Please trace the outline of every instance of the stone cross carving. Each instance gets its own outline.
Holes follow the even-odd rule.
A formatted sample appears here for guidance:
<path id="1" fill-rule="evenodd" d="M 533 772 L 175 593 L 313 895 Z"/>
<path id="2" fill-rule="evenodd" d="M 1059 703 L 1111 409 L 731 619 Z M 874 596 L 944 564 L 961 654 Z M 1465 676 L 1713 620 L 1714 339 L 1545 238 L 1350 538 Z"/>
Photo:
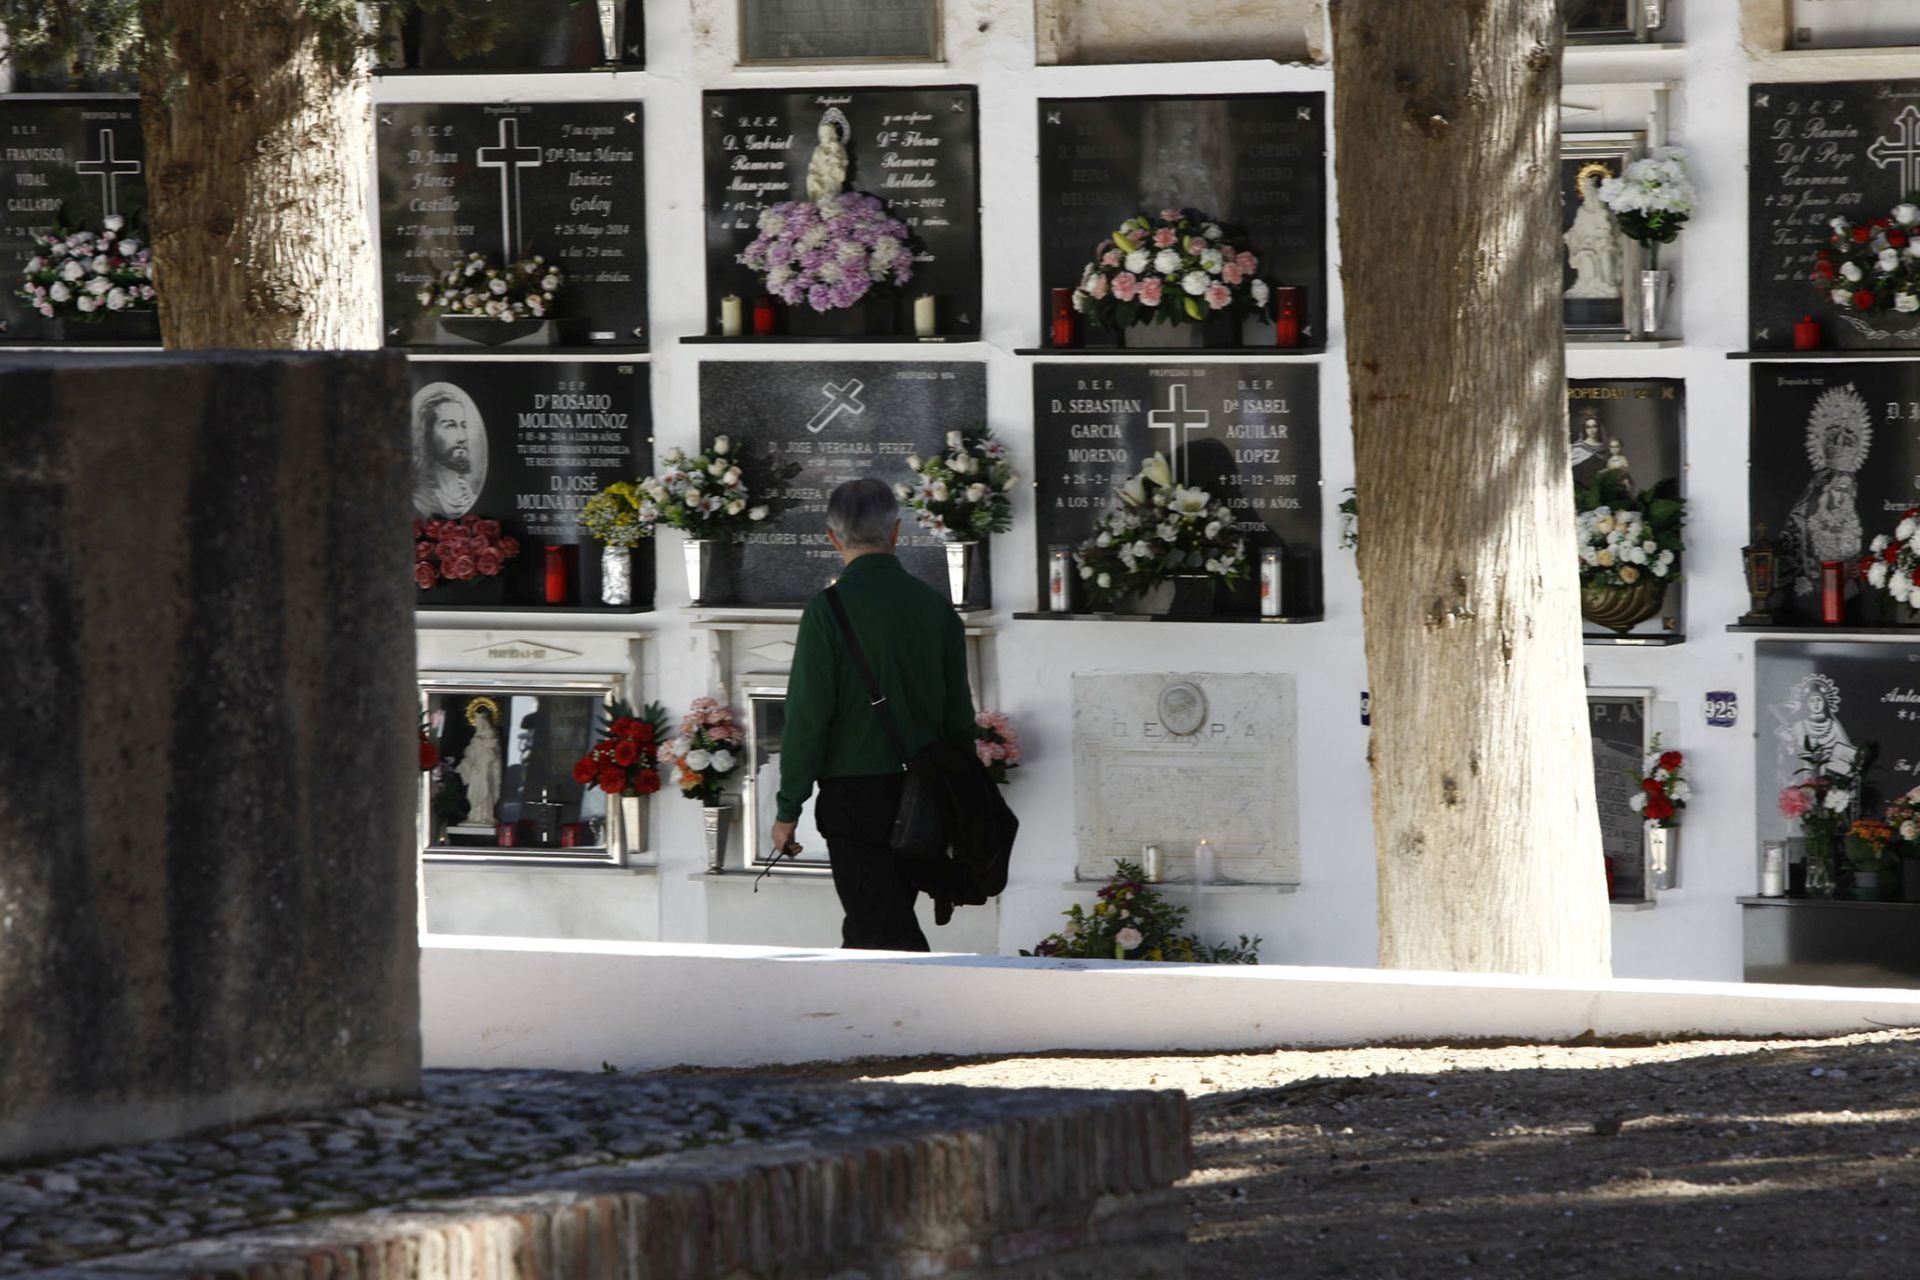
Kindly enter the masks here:
<path id="1" fill-rule="evenodd" d="M 504 116 L 499 122 L 499 142 L 497 146 L 484 146 L 475 154 L 478 167 L 499 169 L 501 186 L 503 266 L 521 260 L 523 228 L 521 212 L 520 169 L 541 166 L 541 148 L 531 145 L 520 145 L 518 135 L 518 119 Z"/>
<path id="2" fill-rule="evenodd" d="M 1205 432 L 1209 427 L 1210 411 L 1189 407 L 1187 383 L 1174 383 L 1169 389 L 1168 408 L 1151 410 L 1148 416 L 1150 430 L 1168 432 L 1167 454 L 1172 476 L 1176 484 L 1185 484 L 1185 451 L 1190 431 Z"/>
<path id="3" fill-rule="evenodd" d="M 1867 148 L 1866 155 L 1878 167 L 1899 166 L 1899 190 L 1903 195 L 1920 183 L 1920 109 L 1908 104 L 1895 118 L 1895 138 L 1877 137 Z"/>
<path id="4" fill-rule="evenodd" d="M 865 388 L 862 380 L 849 378 L 843 385 L 829 382 L 822 387 L 822 394 L 826 396 L 828 402 L 805 425 L 809 433 L 817 434 L 823 430 L 843 411 L 856 417 L 864 413 L 866 407 L 859 394 Z"/>
<path id="5" fill-rule="evenodd" d="M 78 161 L 74 164 L 75 171 L 82 175 L 99 177 L 101 184 L 103 213 L 108 215 L 117 214 L 117 180 L 119 176 L 139 174 L 144 169 L 141 161 L 117 158 L 114 131 L 109 128 L 98 131 L 100 154 L 98 158 Z"/>

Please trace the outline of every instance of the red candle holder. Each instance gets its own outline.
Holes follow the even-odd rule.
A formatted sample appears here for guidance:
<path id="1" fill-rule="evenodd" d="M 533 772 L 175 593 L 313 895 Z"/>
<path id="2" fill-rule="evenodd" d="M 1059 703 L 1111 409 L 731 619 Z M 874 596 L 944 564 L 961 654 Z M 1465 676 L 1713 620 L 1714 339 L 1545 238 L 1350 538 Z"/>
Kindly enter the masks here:
<path id="1" fill-rule="evenodd" d="M 1821 587 L 1822 623 L 1826 625 L 1839 625 L 1843 619 L 1845 564 L 1840 561 L 1823 561 L 1821 565 Z"/>
<path id="2" fill-rule="evenodd" d="M 1795 350 L 1808 351 L 1820 349 L 1822 341 L 1822 333 L 1820 325 L 1810 315 L 1795 324 L 1793 328 L 1793 346 Z"/>
<path id="3" fill-rule="evenodd" d="M 1300 347 L 1305 308 L 1304 286 L 1276 287 L 1273 292 L 1275 306 L 1276 346 L 1282 348 L 1295 348 Z"/>
<path id="4" fill-rule="evenodd" d="M 752 302 L 752 329 L 755 336 L 764 337 L 774 335 L 777 317 L 775 298 L 767 295 L 759 295 Z"/>
<path id="5" fill-rule="evenodd" d="M 549 604 L 563 604 L 567 602 L 568 590 L 567 560 L 565 548 L 559 545 L 548 544 L 544 549 L 544 601 Z"/>
<path id="6" fill-rule="evenodd" d="M 1074 290 L 1067 288 L 1053 288 L 1051 292 L 1051 345 L 1056 348 L 1072 348 L 1078 346 L 1077 325 L 1072 301 Z"/>

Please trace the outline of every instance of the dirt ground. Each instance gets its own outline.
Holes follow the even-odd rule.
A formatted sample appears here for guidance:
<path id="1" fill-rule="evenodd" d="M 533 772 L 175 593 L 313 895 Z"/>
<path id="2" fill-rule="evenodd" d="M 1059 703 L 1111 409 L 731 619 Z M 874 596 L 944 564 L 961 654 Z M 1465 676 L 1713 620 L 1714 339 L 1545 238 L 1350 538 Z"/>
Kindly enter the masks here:
<path id="1" fill-rule="evenodd" d="M 1191 1278 L 1350 1277 L 1378 1280 L 1686 1275 L 1754 1278 L 1920 1277 L 1920 1034 L 1884 1032 L 1833 1040 L 1664 1043 L 1644 1046 L 1393 1047 L 1216 1055 L 885 1060 L 818 1068 L 808 1074 L 975 1085 L 1181 1088 L 1194 1100 L 1196 1172 L 1182 1185 L 1191 1207 Z"/>

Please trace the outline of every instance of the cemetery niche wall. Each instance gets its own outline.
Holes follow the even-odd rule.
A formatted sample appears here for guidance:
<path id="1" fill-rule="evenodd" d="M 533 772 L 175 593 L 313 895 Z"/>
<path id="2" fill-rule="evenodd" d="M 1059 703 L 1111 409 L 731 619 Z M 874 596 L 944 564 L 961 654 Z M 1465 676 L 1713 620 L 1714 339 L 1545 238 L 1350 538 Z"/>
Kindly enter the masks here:
<path id="1" fill-rule="evenodd" d="M 411 12 L 389 33 L 383 49 L 382 73 L 401 71 L 490 73 L 523 71 L 578 71 L 599 68 L 636 69 L 644 65 L 644 6 L 641 0 L 575 0 L 559 5 L 551 0 L 492 0 L 484 7 Z"/>
<path id="2" fill-rule="evenodd" d="M 942 7 L 939 0 L 739 0 L 740 64 L 746 66 L 843 64 L 865 62 L 938 62 L 942 55 Z"/>
<path id="3" fill-rule="evenodd" d="M 384 326 L 388 345 L 478 349 L 492 346 L 644 349 L 648 342 L 642 106 L 638 101 L 495 104 L 388 103 L 375 109 Z"/>
<path id="4" fill-rule="evenodd" d="M 1571 379 L 1567 390 L 1570 456 L 1585 545 L 1605 544 L 1607 535 L 1593 531 L 1594 513 L 1604 506 L 1609 512 L 1633 511 L 1645 524 L 1641 531 L 1658 543 L 1680 540 L 1669 503 L 1683 500 L 1683 461 L 1684 383 L 1677 379 Z M 1656 549 L 1645 563 L 1599 565 L 1582 560 L 1582 602 L 1588 640 L 1657 642 L 1683 634 L 1684 554 L 1675 550 L 1669 560 Z M 1622 582 L 1623 569 L 1633 581 Z"/>
<path id="5" fill-rule="evenodd" d="M 1884 0 L 1789 0 L 1789 47 L 1796 49 L 1827 49 L 1920 46 L 1920 17 L 1908 6 L 1888 3 Z"/>
<path id="6" fill-rule="evenodd" d="M 602 608 L 602 550 L 580 524 L 581 507 L 599 490 L 617 481 L 634 479 L 651 468 L 649 370 L 640 362 L 465 360 L 410 360 L 409 428 L 414 460 L 413 514 L 416 521 L 416 581 L 419 607 L 461 609 L 526 608 L 576 611 Z M 616 613 L 651 609 L 655 570 L 650 545 L 643 541 L 633 554 L 631 603 L 609 608 Z M 516 545 L 506 558 L 453 568 L 463 548 L 447 552 L 445 538 L 471 539 L 483 536 L 499 556 L 503 537 Z M 478 532 L 448 527 L 470 518 L 482 522 Z"/>
<path id="7" fill-rule="evenodd" d="M 976 91 L 969 85 L 893 88 L 709 91 L 703 96 L 708 336 L 825 338 L 978 336 L 982 326 Z M 824 244 L 796 243 L 817 224 Z M 741 308 L 756 306 L 755 325 L 744 326 Z"/>
<path id="8" fill-rule="evenodd" d="M 1908 200 L 1920 190 L 1920 80 L 1755 84 L 1750 89 L 1749 142 L 1749 336 L 1753 351 L 1793 350 L 1796 346 L 1920 349 L 1920 265 L 1909 251 L 1920 213 Z M 1818 328 L 1797 342 L 1796 323 L 1809 320 Z"/>
<path id="9" fill-rule="evenodd" d="M 1158 613 L 1198 620 L 1315 621 L 1322 612 L 1318 366 L 1306 363 L 1212 361 L 1192 364 L 1042 361 L 1034 366 L 1034 431 L 1037 579 L 1042 611 L 1018 616 L 1039 619 L 1097 612 L 1135 616 Z M 1201 564 L 1184 572 L 1201 577 L 1196 595 L 1174 596 L 1157 608 L 1141 599 L 1104 599 L 1096 576 L 1082 575 L 1077 561 L 1101 535 L 1104 521 L 1127 506 L 1120 493 L 1158 454 L 1167 461 L 1169 490 L 1199 491 L 1232 510 L 1229 533 L 1245 540 L 1246 554 L 1233 583 Z M 1135 536 L 1151 542 L 1157 535 L 1151 520 Z M 1278 556 L 1276 566 L 1262 566 L 1268 552 Z"/>
<path id="10" fill-rule="evenodd" d="M 0 344 L 155 344 L 160 336 L 146 248 L 144 151 L 137 98 L 103 97 L 0 98 L 0 174 L 5 175 L 5 217 L 0 230 Z M 21 288 L 38 289 L 37 301 L 22 297 Z M 80 264 L 78 278 L 66 267 L 69 262 Z"/>
<path id="11" fill-rule="evenodd" d="M 1789 623 L 1870 626 L 1909 621 L 1913 615 L 1899 606 L 1886 588 L 1861 575 L 1861 562 L 1876 534 L 1895 535 L 1906 510 L 1920 503 L 1920 366 L 1901 361 L 1756 364 L 1751 371 L 1749 510 L 1751 523 L 1763 526 L 1777 549 L 1774 605 Z"/>
<path id="12" fill-rule="evenodd" d="M 1634 335 L 1634 286 L 1640 259 L 1639 246 L 1623 234 L 1599 197 L 1601 183 L 1621 176 L 1627 164 L 1640 156 L 1646 136 L 1638 131 L 1562 133 L 1560 169 L 1563 257 L 1563 321 L 1570 340 L 1610 340 Z"/>
<path id="13" fill-rule="evenodd" d="M 1210 224 L 1259 260 L 1258 275 L 1266 289 L 1303 289 L 1295 346 L 1323 346 L 1326 332 L 1326 252 L 1325 95 L 1317 92 L 1203 96 L 1055 98 L 1039 100 L 1040 332 L 1049 335 L 1048 346 L 1271 346 L 1277 341 L 1270 314 L 1234 320 L 1232 313 L 1189 324 L 1147 323 L 1163 307 L 1173 310 L 1186 291 L 1170 289 L 1125 329 L 1101 328 L 1081 319 L 1071 345 L 1056 328 L 1056 290 L 1072 290 L 1083 280 L 1099 245 L 1128 219 L 1144 214 L 1151 221 L 1164 211 L 1185 210 L 1195 232 Z M 1120 264 L 1134 276 L 1149 270 L 1145 260 Z M 1151 248 L 1154 255 L 1180 246 L 1162 237 Z"/>
<path id="14" fill-rule="evenodd" d="M 751 483 L 758 477 L 774 478 L 770 517 L 719 564 L 713 599 L 735 605 L 799 608 L 837 575 L 842 563 L 826 537 L 825 506 L 833 487 L 869 475 L 896 486 L 916 479 L 906 459 L 942 453 L 949 433 L 987 422 L 985 366 L 976 363 L 851 361 L 735 362 L 705 361 L 699 366 L 700 430 L 703 446 L 726 434 Z M 902 511 L 899 558 L 905 568 L 944 593 L 948 588 L 946 540 L 917 526 L 911 513 Z M 991 608 L 991 572 L 987 541 L 982 540 L 967 585 L 968 608 Z"/>

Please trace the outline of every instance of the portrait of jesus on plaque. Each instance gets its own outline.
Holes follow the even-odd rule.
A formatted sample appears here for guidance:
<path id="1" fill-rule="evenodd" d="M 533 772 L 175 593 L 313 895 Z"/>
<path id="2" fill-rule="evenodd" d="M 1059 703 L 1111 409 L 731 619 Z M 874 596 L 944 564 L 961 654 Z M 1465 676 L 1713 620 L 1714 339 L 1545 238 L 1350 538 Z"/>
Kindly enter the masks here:
<path id="1" fill-rule="evenodd" d="M 411 398 L 410 413 L 413 454 L 413 506 L 420 519 L 465 516 L 477 504 L 486 479 L 488 452 L 484 421 L 468 392 L 450 382 L 434 382 L 420 388 Z"/>

